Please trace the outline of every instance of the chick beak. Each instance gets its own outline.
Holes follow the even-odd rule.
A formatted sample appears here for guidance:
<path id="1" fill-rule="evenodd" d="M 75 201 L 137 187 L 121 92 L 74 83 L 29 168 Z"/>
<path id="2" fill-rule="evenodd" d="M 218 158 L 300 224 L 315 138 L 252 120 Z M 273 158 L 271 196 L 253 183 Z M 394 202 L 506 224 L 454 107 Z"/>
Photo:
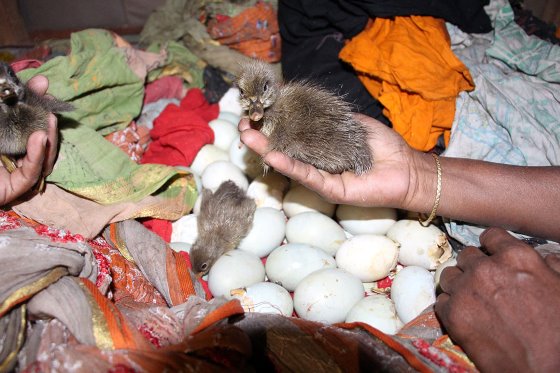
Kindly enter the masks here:
<path id="1" fill-rule="evenodd" d="M 18 97 L 16 92 L 14 88 L 8 84 L 4 84 L 0 86 L 0 100 L 5 103 L 9 105 L 14 104 L 17 102 Z"/>
<path id="2" fill-rule="evenodd" d="M 260 101 L 256 100 L 257 101 L 251 101 L 251 104 L 248 112 L 250 120 L 256 122 L 262 119 L 262 118 L 264 114 L 264 109 L 262 104 Z"/>

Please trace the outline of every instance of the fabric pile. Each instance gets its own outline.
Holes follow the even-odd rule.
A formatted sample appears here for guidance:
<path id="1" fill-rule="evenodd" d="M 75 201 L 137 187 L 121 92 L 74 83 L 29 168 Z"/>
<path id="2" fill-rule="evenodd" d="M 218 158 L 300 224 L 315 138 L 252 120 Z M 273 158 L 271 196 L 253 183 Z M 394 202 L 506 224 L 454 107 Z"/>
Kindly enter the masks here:
<path id="1" fill-rule="evenodd" d="M 193 275 L 188 254 L 170 250 L 171 223 L 191 211 L 198 196 L 195 176 L 187 170 L 202 147 L 214 142 L 214 133 L 208 123 L 219 116 L 219 103 L 230 86 L 237 62 L 253 57 L 276 63 L 286 79 L 311 79 L 340 94 L 360 111 L 394 127 L 415 149 L 444 151 L 443 156 L 465 157 L 518 165 L 558 165 L 560 160 L 560 48 L 548 33 L 549 42 L 527 34 L 515 21 L 519 19 L 505 0 L 408 1 L 300 0 L 242 2 L 170 0 L 152 14 L 140 36 L 140 47 L 107 30 L 91 29 L 72 34 L 68 53 L 46 59 L 49 50 L 43 46 L 12 65 L 24 81 L 39 73 L 50 79 L 49 94 L 73 103 L 77 109 L 59 118 L 60 144 L 58 159 L 44 193 L 21 199 L 0 214 L 0 371 L 56 371 L 63 367 L 76 367 L 75 371 L 223 371 L 228 370 L 359 371 L 363 370 L 467 372 L 477 370 L 464 354 L 444 333 L 430 307 L 393 337 L 361 323 L 330 325 L 272 315 L 245 314 L 239 302 L 210 298 L 205 282 Z M 477 245 L 481 228 L 449 221 L 447 231 L 461 243 Z"/>

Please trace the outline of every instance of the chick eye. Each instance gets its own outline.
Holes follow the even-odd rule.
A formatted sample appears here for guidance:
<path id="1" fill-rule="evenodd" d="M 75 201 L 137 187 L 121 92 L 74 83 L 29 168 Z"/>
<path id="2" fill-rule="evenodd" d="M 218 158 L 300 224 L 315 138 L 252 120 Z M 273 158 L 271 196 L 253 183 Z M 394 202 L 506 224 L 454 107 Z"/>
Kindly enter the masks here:
<path id="1" fill-rule="evenodd" d="M 269 82 L 265 83 L 263 88 L 263 92 L 266 92 L 268 89 L 268 83 Z"/>
<path id="2" fill-rule="evenodd" d="M 204 263 L 202 263 L 200 267 L 200 268 L 202 271 L 206 271 L 208 268 L 208 263 L 206 262 Z"/>

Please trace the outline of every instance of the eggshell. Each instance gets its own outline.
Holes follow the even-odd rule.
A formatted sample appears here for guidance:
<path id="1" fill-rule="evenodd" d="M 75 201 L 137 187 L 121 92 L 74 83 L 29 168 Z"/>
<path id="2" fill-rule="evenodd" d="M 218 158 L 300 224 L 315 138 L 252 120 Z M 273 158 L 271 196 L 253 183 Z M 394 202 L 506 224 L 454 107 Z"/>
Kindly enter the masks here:
<path id="1" fill-rule="evenodd" d="M 196 174 L 201 175 L 206 167 L 210 164 L 217 161 L 226 161 L 230 159 L 227 152 L 212 144 L 206 144 L 200 149 L 192 163 L 190 167 Z"/>
<path id="2" fill-rule="evenodd" d="M 401 329 L 403 325 L 402 321 L 398 318 L 394 304 L 392 300 L 386 296 L 381 294 L 374 294 L 361 299 L 349 312 L 345 321 L 349 323 L 352 322 L 362 322 L 371 326 L 387 334 L 394 335 Z"/>
<path id="3" fill-rule="evenodd" d="M 248 181 L 246 177 L 238 167 L 232 163 L 227 161 L 217 161 L 207 166 L 201 176 L 202 183 L 203 187 L 215 191 L 224 181 L 231 180 L 242 190 L 246 191 L 248 187 Z"/>
<path id="4" fill-rule="evenodd" d="M 439 265 L 436 269 L 434 276 L 434 280 L 436 288 L 439 286 L 439 283 L 442 271 L 447 267 L 452 266 L 456 266 L 457 262 L 456 257 L 452 257 L 447 260 Z"/>
<path id="5" fill-rule="evenodd" d="M 364 290 L 361 281 L 356 277 L 341 269 L 335 268 L 330 268 L 316 271 L 305 277 L 298 285 L 294 293 L 294 307 L 298 316 L 304 319 L 309 320 L 327 323 L 335 323 L 344 321 L 348 313 L 356 303 L 364 297 Z"/>
<path id="6" fill-rule="evenodd" d="M 220 119 L 226 120 L 233 124 L 237 127 L 240 120 L 240 116 L 231 112 L 225 111 L 219 112 L 218 119 Z"/>
<path id="7" fill-rule="evenodd" d="M 210 126 L 214 133 L 214 145 L 225 151 L 229 151 L 230 146 L 239 133 L 237 126 L 228 121 L 221 119 L 214 119 L 209 122 L 209 126 Z"/>
<path id="8" fill-rule="evenodd" d="M 239 299 L 242 306 L 246 312 L 268 313 L 286 316 L 292 316 L 293 310 L 293 301 L 288 291 L 282 287 L 274 283 L 268 282 L 260 282 L 244 288 L 232 290 L 233 298 Z"/>
<path id="9" fill-rule="evenodd" d="M 264 173 L 261 157 L 256 153 L 245 145 L 246 144 L 241 143 L 239 135 L 232 141 L 229 150 L 229 159 L 237 166 L 246 174 L 253 179 L 260 175 Z"/>
<path id="10" fill-rule="evenodd" d="M 232 299 L 231 290 L 250 286 L 256 283 L 264 281 L 265 277 L 265 270 L 262 261 L 255 255 L 249 252 L 238 250 L 231 250 L 222 255 L 214 264 L 211 268 L 208 274 L 208 284 L 210 291 L 214 297 L 223 296 L 228 299 Z"/>
<path id="11" fill-rule="evenodd" d="M 364 207 L 348 205 L 338 205 L 336 212 L 336 216 L 339 223 L 345 230 L 354 235 L 365 234 L 373 234 L 382 235 L 386 234 L 389 229 L 397 220 L 397 210 L 393 208 L 377 207 Z"/>
<path id="12" fill-rule="evenodd" d="M 239 89 L 235 87 L 232 87 L 223 95 L 219 102 L 219 112 L 230 112 L 236 115 L 241 116 L 243 111 L 239 102 Z"/>
<path id="13" fill-rule="evenodd" d="M 259 175 L 250 183 L 247 191 L 247 195 L 255 200 L 257 207 L 271 207 L 280 210 L 282 209 L 282 203 L 284 195 L 289 185 L 289 180 L 284 176 L 276 172 L 270 172 L 265 175 Z"/>
<path id="14" fill-rule="evenodd" d="M 304 243 L 322 249 L 330 255 L 334 256 L 341 245 L 347 239 L 344 231 L 335 221 L 327 216 L 317 212 L 302 212 L 290 218 L 286 226 L 286 238 L 289 243 Z"/>
<path id="15" fill-rule="evenodd" d="M 192 244 L 183 242 L 170 242 L 169 244 L 170 248 L 177 252 L 179 252 L 183 251 L 189 253 L 192 246 Z"/>
<path id="16" fill-rule="evenodd" d="M 273 250 L 281 244 L 285 237 L 286 223 L 286 219 L 283 213 L 279 210 L 266 207 L 264 208 L 256 208 L 251 229 L 245 238 L 244 237 L 238 246 L 238 249 L 251 252 L 261 258 L 267 256 Z"/>
<path id="17" fill-rule="evenodd" d="M 387 232 L 387 236 L 395 241 L 400 245 L 399 254 L 399 262 L 405 266 L 420 266 L 426 269 L 433 270 L 441 263 L 450 258 L 452 254 L 452 250 L 445 233 L 435 226 L 431 225 L 424 227 L 416 220 L 403 219 L 396 222 Z"/>
<path id="18" fill-rule="evenodd" d="M 170 242 L 182 242 L 187 243 L 192 245 L 198 237 L 197 218 L 196 214 L 188 214 L 173 222 L 172 223 L 172 232 Z"/>
<path id="19" fill-rule="evenodd" d="M 405 324 L 417 317 L 424 309 L 434 303 L 436 299 L 435 290 L 434 278 L 431 272 L 422 267 L 416 266 L 405 267 L 396 274 L 391 287 L 391 297 L 394 303 L 399 317 Z"/>
<path id="20" fill-rule="evenodd" d="M 336 262 L 338 267 L 343 269 L 356 276 L 363 282 L 370 282 L 379 280 L 387 276 L 391 270 L 395 268 L 398 256 L 398 245 L 392 240 L 382 235 L 359 235 L 351 238 L 342 243 L 336 254 Z"/>
<path id="21" fill-rule="evenodd" d="M 289 291 L 294 291 L 301 280 L 311 273 L 318 270 L 326 268 L 335 268 L 336 264 L 334 258 L 326 253 L 322 250 L 305 244 L 285 244 L 273 250 L 267 258 L 265 267 L 267 276 L 269 280 L 282 286 Z"/>
<path id="22" fill-rule="evenodd" d="M 283 201 L 283 209 L 287 217 L 292 217 L 300 213 L 312 211 L 321 213 L 329 217 L 333 216 L 336 206 L 324 200 L 324 199 L 314 192 L 301 185 L 297 185 L 290 189 L 286 194 Z"/>

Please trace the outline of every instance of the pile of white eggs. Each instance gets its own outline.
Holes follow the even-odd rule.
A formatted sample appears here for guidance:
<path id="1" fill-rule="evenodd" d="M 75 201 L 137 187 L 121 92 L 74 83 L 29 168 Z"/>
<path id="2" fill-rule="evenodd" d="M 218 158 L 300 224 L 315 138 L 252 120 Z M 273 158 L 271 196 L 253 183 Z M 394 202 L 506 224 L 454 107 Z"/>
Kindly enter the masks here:
<path id="1" fill-rule="evenodd" d="M 224 180 L 232 180 L 255 200 L 257 206 L 251 230 L 235 250 L 226 253 L 215 262 L 207 276 L 208 286 L 213 296 L 239 299 L 246 312 L 274 313 L 289 316 L 295 315 L 305 319 L 327 323 L 359 321 L 370 325 L 388 334 L 393 334 L 435 301 L 436 280 L 443 266 L 454 265 L 451 248 L 445 234 L 435 226 L 423 227 L 414 219 L 397 220 L 397 210 L 389 208 L 372 208 L 331 204 L 306 188 L 273 171 L 263 175 L 261 158 L 240 142 L 237 127 L 241 112 L 237 99 L 238 91 L 232 88 L 220 102 L 220 116 L 209 123 L 215 134 L 214 144 L 203 146 L 190 168 L 195 176 L 198 188 L 216 189 Z M 199 199 L 192 212 L 173 223 L 171 248 L 187 251 L 197 238 L 197 215 L 200 204 Z M 390 288 L 379 288 L 377 281 L 392 278 Z"/>

